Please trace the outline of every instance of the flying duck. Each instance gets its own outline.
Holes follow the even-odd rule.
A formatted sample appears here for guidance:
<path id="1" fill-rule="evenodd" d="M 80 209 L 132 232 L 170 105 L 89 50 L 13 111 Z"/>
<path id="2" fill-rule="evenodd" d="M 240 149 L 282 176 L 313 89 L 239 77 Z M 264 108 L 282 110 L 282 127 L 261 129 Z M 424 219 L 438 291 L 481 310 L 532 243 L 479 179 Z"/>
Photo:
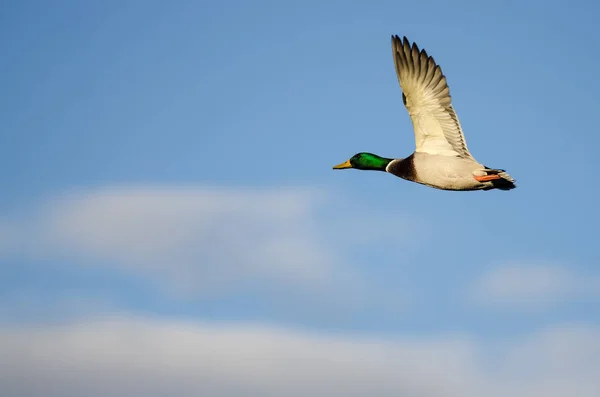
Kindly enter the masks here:
<path id="1" fill-rule="evenodd" d="M 448 84 L 441 68 L 425 50 L 420 50 L 415 43 L 410 43 L 405 36 L 402 40 L 395 34 L 392 38 L 392 52 L 397 76 L 402 92 L 402 100 L 409 113 L 413 125 L 416 144 L 416 150 L 407 158 L 387 158 L 365 152 L 357 153 L 345 162 L 333 167 L 335 169 L 350 169 L 385 171 L 403 179 L 439 189 L 457 191 L 489 190 L 493 189 L 510 190 L 516 187 L 514 179 L 502 169 L 491 169 L 478 162 L 468 150 L 465 138 L 457 116 L 452 105 Z"/>

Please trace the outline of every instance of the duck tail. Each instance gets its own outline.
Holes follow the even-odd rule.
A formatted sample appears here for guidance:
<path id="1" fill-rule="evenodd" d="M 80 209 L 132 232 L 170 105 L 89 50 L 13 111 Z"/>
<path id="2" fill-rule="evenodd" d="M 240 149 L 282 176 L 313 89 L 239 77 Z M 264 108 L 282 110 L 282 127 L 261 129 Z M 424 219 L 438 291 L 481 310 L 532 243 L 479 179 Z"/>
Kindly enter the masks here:
<path id="1" fill-rule="evenodd" d="M 501 190 L 511 190 L 517 187 L 514 180 L 505 170 L 499 169 L 492 169 L 485 166 L 485 170 L 488 175 L 497 175 L 501 178 L 490 181 L 492 182 L 493 188 Z"/>

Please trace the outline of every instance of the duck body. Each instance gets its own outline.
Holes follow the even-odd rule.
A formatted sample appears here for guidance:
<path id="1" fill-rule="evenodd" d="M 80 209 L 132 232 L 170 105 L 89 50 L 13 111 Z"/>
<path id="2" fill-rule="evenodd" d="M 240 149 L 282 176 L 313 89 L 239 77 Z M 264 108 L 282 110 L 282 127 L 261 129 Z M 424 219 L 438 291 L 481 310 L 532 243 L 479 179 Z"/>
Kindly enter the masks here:
<path id="1" fill-rule="evenodd" d="M 510 190 L 516 187 L 514 179 L 502 169 L 489 168 L 480 163 L 469 151 L 461 125 L 451 102 L 450 90 L 441 68 L 425 50 L 420 50 L 415 43 L 410 43 L 405 36 L 402 41 L 398 36 L 392 36 L 392 51 L 397 78 L 402 91 L 402 101 L 408 112 L 413 125 L 416 147 L 415 152 L 405 159 L 392 159 L 365 152 L 358 153 L 344 163 L 334 166 L 334 169 L 352 168 L 362 170 L 370 170 L 385 171 L 401 178 L 437 189 L 459 191 L 489 190 L 493 189 Z"/>
<path id="2" fill-rule="evenodd" d="M 385 171 L 403 179 L 441 190 L 465 191 L 499 189 L 504 190 L 509 190 L 515 187 L 514 183 L 504 170 L 491 169 L 475 161 L 458 157 L 454 157 L 416 152 L 404 159 L 394 159 L 386 166 Z"/>

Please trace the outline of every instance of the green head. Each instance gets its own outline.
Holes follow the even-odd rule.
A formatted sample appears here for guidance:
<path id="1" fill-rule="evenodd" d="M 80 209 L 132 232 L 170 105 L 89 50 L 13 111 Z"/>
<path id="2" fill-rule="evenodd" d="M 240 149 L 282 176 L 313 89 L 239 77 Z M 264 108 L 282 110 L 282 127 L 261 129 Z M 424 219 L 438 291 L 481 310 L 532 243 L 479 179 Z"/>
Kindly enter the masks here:
<path id="1" fill-rule="evenodd" d="M 345 162 L 340 164 L 333 167 L 333 169 L 343 169 L 352 168 L 362 170 L 368 170 L 385 171 L 387 166 L 393 159 L 385 158 L 379 156 L 371 153 L 358 153 L 353 156 Z"/>

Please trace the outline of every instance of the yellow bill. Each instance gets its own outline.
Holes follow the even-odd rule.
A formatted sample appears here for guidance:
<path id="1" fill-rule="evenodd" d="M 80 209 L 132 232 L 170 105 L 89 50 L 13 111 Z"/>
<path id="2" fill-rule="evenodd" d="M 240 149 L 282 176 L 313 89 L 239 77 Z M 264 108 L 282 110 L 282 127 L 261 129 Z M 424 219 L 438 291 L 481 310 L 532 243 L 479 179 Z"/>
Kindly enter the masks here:
<path id="1" fill-rule="evenodd" d="M 343 169 L 352 168 L 352 166 L 350 162 L 350 160 L 348 160 L 340 164 L 334 166 L 333 169 Z"/>

